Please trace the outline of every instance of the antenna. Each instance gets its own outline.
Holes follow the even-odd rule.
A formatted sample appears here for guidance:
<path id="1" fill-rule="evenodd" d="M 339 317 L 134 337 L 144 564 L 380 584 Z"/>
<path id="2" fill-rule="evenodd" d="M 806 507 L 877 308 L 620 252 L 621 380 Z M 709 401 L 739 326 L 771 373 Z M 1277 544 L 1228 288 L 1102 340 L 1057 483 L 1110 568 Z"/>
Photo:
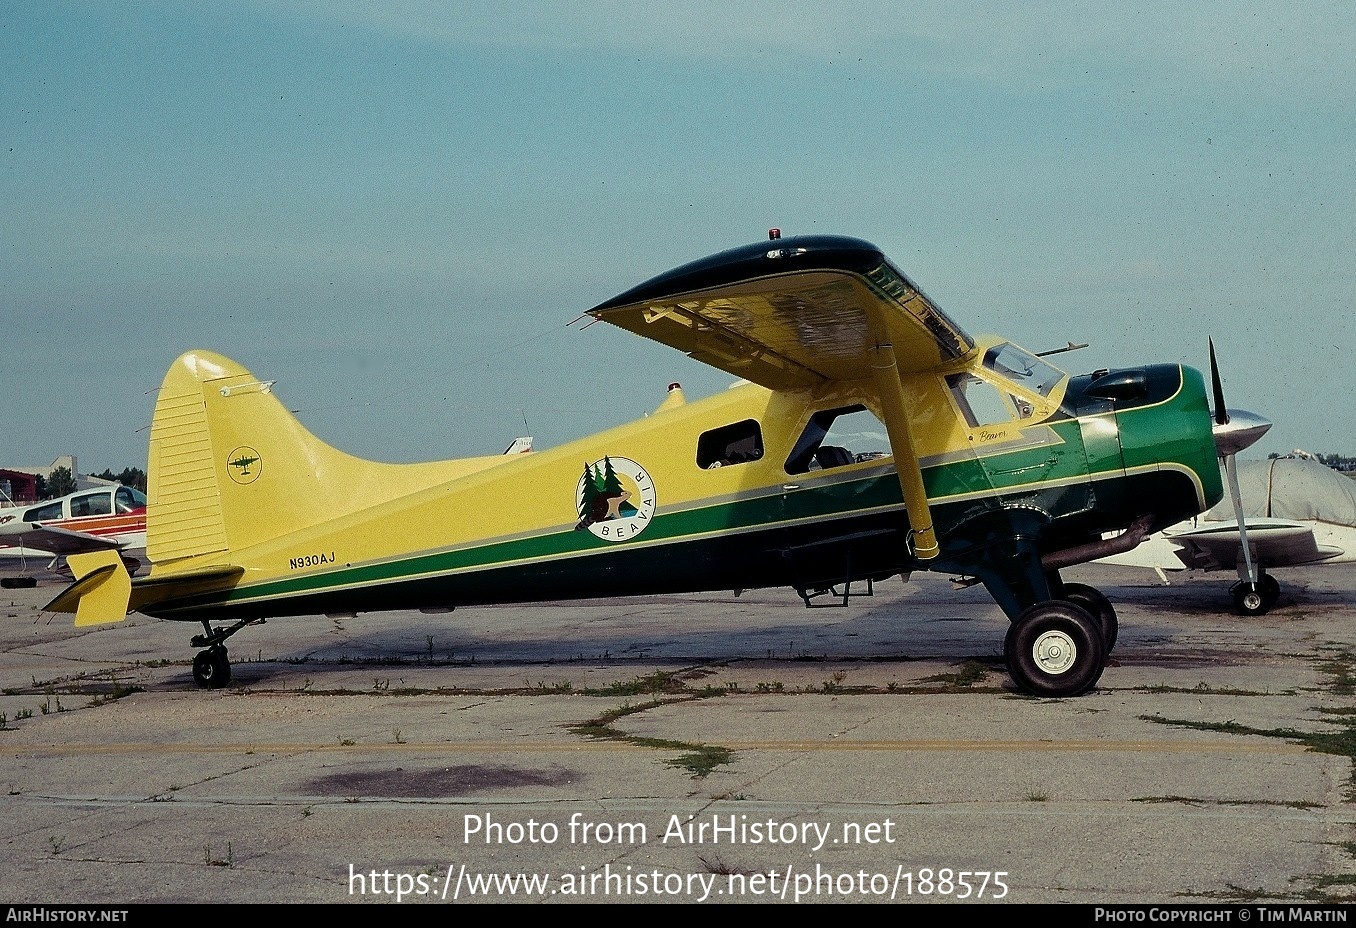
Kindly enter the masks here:
<path id="1" fill-rule="evenodd" d="M 1038 352 L 1036 352 L 1036 356 L 1041 357 L 1078 350 L 1089 346 L 1088 343 L 1076 344 L 1070 340 L 1065 347 Z"/>

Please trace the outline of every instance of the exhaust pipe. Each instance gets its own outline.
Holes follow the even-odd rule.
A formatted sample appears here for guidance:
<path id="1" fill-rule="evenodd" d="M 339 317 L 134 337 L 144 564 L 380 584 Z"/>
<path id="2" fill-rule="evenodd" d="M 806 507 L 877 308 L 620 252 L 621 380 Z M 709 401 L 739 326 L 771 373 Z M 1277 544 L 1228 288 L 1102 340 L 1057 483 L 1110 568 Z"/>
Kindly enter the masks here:
<path id="1" fill-rule="evenodd" d="M 1132 550 L 1147 538 L 1154 517 L 1146 514 L 1138 519 L 1120 535 L 1085 544 L 1048 553 L 1042 556 L 1041 561 L 1042 568 L 1047 571 L 1054 571 Z"/>

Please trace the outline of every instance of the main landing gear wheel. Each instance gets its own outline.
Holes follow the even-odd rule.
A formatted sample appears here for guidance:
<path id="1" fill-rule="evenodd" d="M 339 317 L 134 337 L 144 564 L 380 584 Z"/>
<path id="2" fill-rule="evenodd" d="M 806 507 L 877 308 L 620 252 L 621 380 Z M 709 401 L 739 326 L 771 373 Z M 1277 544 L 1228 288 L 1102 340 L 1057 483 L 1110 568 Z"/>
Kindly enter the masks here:
<path id="1" fill-rule="evenodd" d="M 1105 663 L 1105 651 L 1099 623 L 1082 607 L 1071 602 L 1053 600 L 1036 604 L 1024 611 L 1010 626 L 1004 647 L 1009 673 L 1020 688 L 1033 695 L 1045 697 L 1065 697 L 1078 695 L 1092 688 L 1100 677 Z"/>
<path id="2" fill-rule="evenodd" d="M 1270 574 L 1262 573 L 1256 584 L 1241 580 L 1230 588 L 1236 610 L 1239 614 L 1247 616 L 1261 615 L 1267 613 L 1279 598 L 1280 590 L 1279 583 Z"/>
<path id="3" fill-rule="evenodd" d="M 1082 608 L 1097 621 L 1102 634 L 1104 657 L 1109 656 L 1116 642 L 1118 635 L 1118 618 L 1110 601 L 1099 591 L 1092 587 L 1077 583 L 1064 583 L 1063 588 L 1064 594 L 1062 598 Z"/>
<path id="4" fill-rule="evenodd" d="M 1280 586 L 1273 576 L 1263 572 L 1260 576 L 1259 581 L 1267 606 L 1268 611 L 1273 606 L 1279 597 L 1280 593 Z"/>
<path id="5" fill-rule="evenodd" d="M 193 675 L 196 683 L 203 688 L 220 688 L 228 685 L 231 677 L 231 669 L 226 649 L 219 645 L 199 652 L 195 657 L 193 663 Z"/>

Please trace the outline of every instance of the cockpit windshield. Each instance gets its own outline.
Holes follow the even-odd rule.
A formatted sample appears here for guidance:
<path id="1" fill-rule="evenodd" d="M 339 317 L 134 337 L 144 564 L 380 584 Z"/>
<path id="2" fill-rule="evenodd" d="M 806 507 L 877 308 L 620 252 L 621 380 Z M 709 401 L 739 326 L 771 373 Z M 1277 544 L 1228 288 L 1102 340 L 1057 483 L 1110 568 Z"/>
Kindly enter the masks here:
<path id="1" fill-rule="evenodd" d="M 991 349 L 986 353 L 983 363 L 985 368 L 1006 379 L 1046 398 L 1066 375 L 1060 370 L 1045 362 L 1038 357 L 1010 343 L 1003 343 Z"/>
<path id="2" fill-rule="evenodd" d="M 147 504 L 146 497 L 139 490 L 125 486 L 121 486 L 116 489 L 115 500 L 115 508 L 118 513 L 130 512 L 138 508 L 145 508 Z"/>

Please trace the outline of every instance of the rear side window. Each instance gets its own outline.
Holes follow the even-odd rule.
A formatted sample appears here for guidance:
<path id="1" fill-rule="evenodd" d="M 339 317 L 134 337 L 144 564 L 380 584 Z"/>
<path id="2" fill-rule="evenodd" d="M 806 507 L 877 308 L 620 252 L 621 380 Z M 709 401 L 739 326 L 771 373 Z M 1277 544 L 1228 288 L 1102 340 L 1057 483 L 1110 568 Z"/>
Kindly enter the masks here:
<path id="1" fill-rule="evenodd" d="M 43 522 L 63 519 L 63 505 L 61 501 L 57 501 L 26 511 L 23 516 L 23 520 L 27 522 Z"/>
<path id="2" fill-rule="evenodd" d="M 740 422 L 705 432 L 699 438 L 696 456 L 697 466 L 703 470 L 760 460 L 764 453 L 761 429 L 756 420 L 745 420 Z"/>

